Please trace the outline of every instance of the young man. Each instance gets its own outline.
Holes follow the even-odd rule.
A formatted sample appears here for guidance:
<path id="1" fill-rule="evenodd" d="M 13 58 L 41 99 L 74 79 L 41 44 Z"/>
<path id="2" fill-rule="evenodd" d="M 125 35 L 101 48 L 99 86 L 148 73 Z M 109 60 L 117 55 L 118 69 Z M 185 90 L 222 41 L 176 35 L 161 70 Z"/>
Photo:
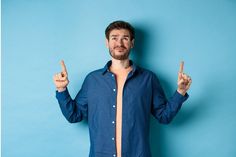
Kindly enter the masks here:
<path id="1" fill-rule="evenodd" d="M 106 29 L 106 45 L 109 50 L 112 59 L 101 69 L 92 72 L 87 75 L 81 88 L 74 100 L 70 96 L 66 87 L 69 83 L 67 70 L 63 61 L 61 60 L 62 72 L 54 75 L 54 82 L 57 88 L 56 95 L 63 114 L 68 121 L 72 123 L 78 122 L 84 119 L 88 119 L 91 146 L 89 157 L 151 157 L 149 142 L 149 131 L 150 113 L 161 123 L 169 123 L 178 112 L 182 104 L 188 97 L 187 91 L 192 81 L 190 77 L 183 73 L 183 62 L 181 63 L 178 78 L 178 87 L 171 99 L 167 100 L 158 79 L 154 73 L 150 71 L 137 66 L 129 58 L 130 51 L 134 46 L 135 30 L 129 23 L 122 21 L 114 21 Z"/>

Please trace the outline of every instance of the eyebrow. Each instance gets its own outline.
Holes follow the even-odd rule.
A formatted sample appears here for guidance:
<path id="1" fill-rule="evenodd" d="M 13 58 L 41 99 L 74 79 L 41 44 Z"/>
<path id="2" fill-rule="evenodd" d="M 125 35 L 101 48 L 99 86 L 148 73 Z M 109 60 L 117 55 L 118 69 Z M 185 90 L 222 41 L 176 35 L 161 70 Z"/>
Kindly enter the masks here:
<path id="1" fill-rule="evenodd" d="M 116 37 L 120 35 L 118 35 L 111 35 L 111 37 Z M 123 35 L 123 37 L 130 37 L 130 35 Z"/>

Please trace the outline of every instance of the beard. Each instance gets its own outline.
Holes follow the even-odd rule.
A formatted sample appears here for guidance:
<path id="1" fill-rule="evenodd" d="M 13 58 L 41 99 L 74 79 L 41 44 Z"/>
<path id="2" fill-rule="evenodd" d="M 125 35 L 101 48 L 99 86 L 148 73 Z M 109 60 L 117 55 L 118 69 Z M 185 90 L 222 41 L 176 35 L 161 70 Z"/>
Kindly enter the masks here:
<path id="1" fill-rule="evenodd" d="M 125 60 L 129 58 L 130 50 L 127 51 L 123 54 L 117 55 L 115 52 L 115 50 L 117 47 L 114 49 L 109 48 L 109 50 L 110 56 L 114 58 L 114 59 L 121 60 Z M 124 50 L 128 50 L 124 47 L 120 47 L 123 48 Z"/>

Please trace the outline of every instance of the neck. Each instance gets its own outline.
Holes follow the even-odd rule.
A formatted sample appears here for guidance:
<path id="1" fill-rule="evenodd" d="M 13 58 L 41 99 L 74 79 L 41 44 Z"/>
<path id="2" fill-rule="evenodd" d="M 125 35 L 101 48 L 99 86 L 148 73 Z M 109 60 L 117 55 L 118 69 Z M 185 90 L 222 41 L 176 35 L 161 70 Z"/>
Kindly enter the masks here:
<path id="1" fill-rule="evenodd" d="M 115 70 L 119 70 L 126 69 L 130 67 L 130 63 L 129 58 L 125 60 L 119 60 L 112 58 L 112 64 L 110 68 Z"/>

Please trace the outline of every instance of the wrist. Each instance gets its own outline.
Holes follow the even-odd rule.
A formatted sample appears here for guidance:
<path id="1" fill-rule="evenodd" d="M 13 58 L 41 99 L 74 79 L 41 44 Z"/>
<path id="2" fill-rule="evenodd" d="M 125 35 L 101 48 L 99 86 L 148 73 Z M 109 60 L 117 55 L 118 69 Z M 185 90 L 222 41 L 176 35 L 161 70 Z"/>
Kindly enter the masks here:
<path id="1" fill-rule="evenodd" d="M 58 92 L 62 92 L 66 90 L 66 88 L 57 88 L 57 90 Z"/>
<path id="2" fill-rule="evenodd" d="M 185 96 L 186 92 L 186 91 L 179 89 L 177 89 L 177 92 L 183 96 Z"/>

